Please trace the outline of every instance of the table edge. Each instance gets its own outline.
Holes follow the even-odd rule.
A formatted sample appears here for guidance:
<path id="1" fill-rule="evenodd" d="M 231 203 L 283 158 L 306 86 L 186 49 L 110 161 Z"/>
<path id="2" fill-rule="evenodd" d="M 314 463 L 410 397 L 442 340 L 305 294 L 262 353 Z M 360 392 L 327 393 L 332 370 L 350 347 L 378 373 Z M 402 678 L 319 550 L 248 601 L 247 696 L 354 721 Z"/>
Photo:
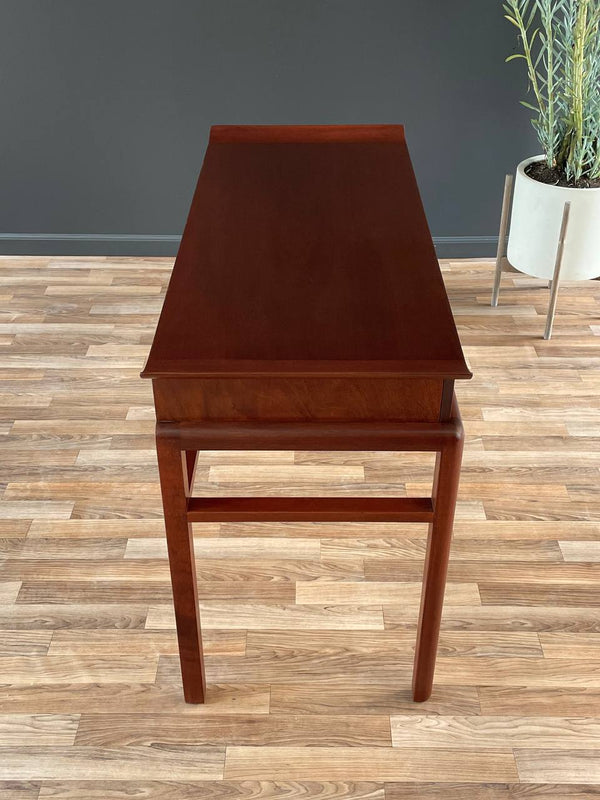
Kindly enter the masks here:
<path id="1" fill-rule="evenodd" d="M 299 144 L 348 143 L 353 144 L 376 143 L 391 143 L 396 144 L 405 142 L 404 126 L 400 124 L 370 124 L 338 125 L 212 125 L 210 131 L 210 144 L 271 144 L 278 143 L 287 144 L 294 143 Z"/>
<path id="2" fill-rule="evenodd" d="M 472 374 L 465 362 L 460 360 L 448 361 L 312 361 L 289 360 L 285 361 L 221 360 L 199 361 L 173 361 L 155 360 L 146 365 L 140 374 L 141 378 L 169 378 L 282 377 L 349 378 L 363 377 L 381 378 L 385 377 L 455 379 L 470 379 Z"/>

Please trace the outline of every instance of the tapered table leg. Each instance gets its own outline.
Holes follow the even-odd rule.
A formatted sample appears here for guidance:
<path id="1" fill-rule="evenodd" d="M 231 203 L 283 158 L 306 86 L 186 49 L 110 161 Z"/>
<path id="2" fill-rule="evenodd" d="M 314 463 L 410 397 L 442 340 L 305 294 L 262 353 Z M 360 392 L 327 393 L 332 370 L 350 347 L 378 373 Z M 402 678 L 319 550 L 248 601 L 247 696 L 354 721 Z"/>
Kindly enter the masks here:
<path id="1" fill-rule="evenodd" d="M 187 519 L 187 497 L 193 472 L 192 458 L 178 448 L 164 435 L 157 432 L 156 442 L 172 586 L 184 695 L 187 703 L 203 703 L 205 694 L 205 681 L 192 529 Z"/>
<path id="2" fill-rule="evenodd" d="M 421 601 L 413 675 L 413 699 L 418 702 L 427 700 L 431 695 L 442 612 L 446 579 L 463 448 L 463 432 L 460 424 L 456 439 L 447 443 L 443 450 L 437 454 L 432 495 L 434 504 L 434 518 L 429 527 L 427 548 L 425 560 Z"/>
<path id="3" fill-rule="evenodd" d="M 186 471 L 186 475 L 187 479 L 186 484 L 186 495 L 191 497 L 192 493 L 197 462 L 197 451 L 185 451 Z"/>

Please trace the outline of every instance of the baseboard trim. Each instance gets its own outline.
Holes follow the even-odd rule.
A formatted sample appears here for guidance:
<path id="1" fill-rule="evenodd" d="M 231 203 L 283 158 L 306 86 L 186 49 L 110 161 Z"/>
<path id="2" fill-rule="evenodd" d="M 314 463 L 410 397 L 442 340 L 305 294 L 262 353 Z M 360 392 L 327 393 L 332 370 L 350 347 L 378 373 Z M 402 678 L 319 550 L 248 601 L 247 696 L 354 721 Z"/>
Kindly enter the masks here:
<path id="1" fill-rule="evenodd" d="M 498 243 L 498 236 L 432 236 L 438 258 L 469 258 L 490 257 L 495 256 Z"/>
<path id="2" fill-rule="evenodd" d="M 159 234 L 133 234 L 41 233 L 0 233 L 0 255 L 60 255 L 69 256 L 76 255 L 171 256 L 176 255 L 181 236 L 177 235 Z M 488 257 L 494 255 L 497 244 L 497 236 L 434 236 L 433 240 L 439 258 L 467 258 Z"/>
<path id="3" fill-rule="evenodd" d="M 73 233 L 0 233 L 0 253 L 4 255 L 65 256 L 104 256 L 172 256 L 176 254 L 181 237 L 177 235 L 157 234 L 107 234 Z"/>

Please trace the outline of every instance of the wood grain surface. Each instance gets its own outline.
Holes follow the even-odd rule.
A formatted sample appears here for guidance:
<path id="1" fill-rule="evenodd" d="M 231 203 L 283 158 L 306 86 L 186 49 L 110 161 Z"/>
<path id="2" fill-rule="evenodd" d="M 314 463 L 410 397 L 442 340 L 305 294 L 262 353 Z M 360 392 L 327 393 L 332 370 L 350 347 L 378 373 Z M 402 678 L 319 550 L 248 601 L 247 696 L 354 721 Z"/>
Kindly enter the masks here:
<path id="1" fill-rule="evenodd" d="M 488 307 L 494 266 L 486 261 L 442 262 L 442 271 L 473 378 L 457 384 L 466 440 L 434 694 L 425 704 L 412 703 L 410 688 L 426 527 L 418 523 L 212 522 L 194 525 L 196 564 L 208 677 L 207 705 L 190 706 L 183 703 L 154 442 L 151 386 L 139 379 L 173 263 L 169 258 L 1 258 L 0 263 L 0 443 L 0 797 L 4 800 L 124 800 L 135 796 L 153 800 L 409 800 L 597 800 L 600 790 L 600 284 L 592 282 L 562 286 L 553 340 L 541 339 L 549 292 L 542 282 L 516 274 L 505 275 L 500 307 Z M 195 490 L 200 495 L 384 495 L 429 494 L 432 459 L 430 453 L 217 452 L 199 453 Z"/>
<path id="2" fill-rule="evenodd" d="M 441 379 L 470 378 L 454 324 L 401 125 L 345 126 L 213 126 L 154 341 L 143 373 L 144 377 L 183 377 L 190 393 L 176 389 L 181 402 L 171 406 L 174 393 L 155 382 L 156 407 L 161 420 L 186 419 L 199 416 L 212 418 L 311 419 L 341 415 L 341 419 L 430 419 L 426 412 L 440 411 Z M 89 352 L 91 357 L 137 355 L 128 343 Z M 410 389 L 399 377 L 438 379 L 421 383 L 417 409 Z M 229 380 L 196 384 L 198 378 L 220 376 Z M 136 298 L 122 298 L 126 306 Z M 303 380 L 316 375 L 320 381 Z"/>

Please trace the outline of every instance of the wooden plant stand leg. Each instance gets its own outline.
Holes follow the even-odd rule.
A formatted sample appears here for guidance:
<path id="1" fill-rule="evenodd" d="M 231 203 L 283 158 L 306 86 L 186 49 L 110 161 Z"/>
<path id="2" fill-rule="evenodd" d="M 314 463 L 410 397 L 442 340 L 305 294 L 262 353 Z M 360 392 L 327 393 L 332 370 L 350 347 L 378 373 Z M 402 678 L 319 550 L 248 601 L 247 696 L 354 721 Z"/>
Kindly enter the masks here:
<path id="1" fill-rule="evenodd" d="M 571 202 L 567 201 L 564 206 L 562 220 L 557 249 L 553 278 L 550 284 L 551 294 L 544 335 L 544 339 L 548 340 L 551 338 L 557 302 L 560 274 L 569 219 L 570 209 Z"/>
<path id="2" fill-rule="evenodd" d="M 510 203 L 512 194 L 513 178 L 513 174 L 507 174 L 505 178 L 500 227 L 499 233 L 494 281 L 491 303 L 491 306 L 496 307 L 498 302 L 503 262 L 506 256 L 507 237 L 510 212 Z"/>
<path id="3" fill-rule="evenodd" d="M 194 451 L 183 451 L 157 428 L 156 442 L 173 595 L 184 696 L 187 703 L 203 703 L 205 694 L 205 680 L 193 541 L 192 527 L 187 518 L 187 498 L 190 494 L 193 482 L 193 473 L 196 459 Z"/>
<path id="4" fill-rule="evenodd" d="M 434 516 L 429 528 L 424 568 L 421 602 L 413 674 L 413 697 L 418 703 L 429 699 L 432 689 L 442 612 L 456 501 L 460 476 L 464 436 L 457 405 L 454 400 L 453 415 L 457 420 L 456 438 L 448 441 L 437 454 L 432 493 Z"/>

